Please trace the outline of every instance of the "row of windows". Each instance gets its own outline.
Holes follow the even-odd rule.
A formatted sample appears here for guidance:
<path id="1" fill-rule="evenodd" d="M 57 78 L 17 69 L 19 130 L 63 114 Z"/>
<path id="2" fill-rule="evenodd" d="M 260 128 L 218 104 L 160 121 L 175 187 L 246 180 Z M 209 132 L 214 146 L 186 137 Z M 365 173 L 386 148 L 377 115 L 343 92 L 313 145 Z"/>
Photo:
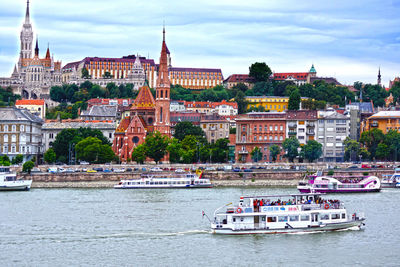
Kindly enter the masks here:
<path id="1" fill-rule="evenodd" d="M 269 131 L 278 131 L 278 127 L 279 127 L 279 131 L 283 131 L 283 125 L 277 126 L 279 125 L 269 125 Z M 257 126 L 256 124 L 254 127 L 254 132 L 257 132 L 257 129 L 261 132 L 262 132 L 263 128 L 265 132 L 268 131 L 268 125 L 264 125 L 264 127 L 261 125 L 258 126 L 258 129 Z M 243 126 L 243 131 L 245 131 L 245 126 Z"/>
<path id="2" fill-rule="evenodd" d="M 3 125 L 3 130 L 4 132 L 8 132 L 9 130 L 9 125 Z M 18 131 L 17 130 L 17 126 L 16 125 L 12 125 L 11 127 L 11 131 L 14 132 Z M 20 125 L 20 131 L 23 132 L 25 131 L 25 127 L 24 125 Z"/>
<path id="3" fill-rule="evenodd" d="M 278 137 L 276 134 L 275 136 L 269 135 L 270 136 L 264 135 L 264 138 L 262 135 L 258 136 L 258 139 L 257 136 L 254 136 L 254 141 L 263 141 L 261 140 L 268 141 L 266 140 L 273 141 L 278 141 L 279 138 L 279 141 L 283 141 L 283 137 L 282 135 Z"/>

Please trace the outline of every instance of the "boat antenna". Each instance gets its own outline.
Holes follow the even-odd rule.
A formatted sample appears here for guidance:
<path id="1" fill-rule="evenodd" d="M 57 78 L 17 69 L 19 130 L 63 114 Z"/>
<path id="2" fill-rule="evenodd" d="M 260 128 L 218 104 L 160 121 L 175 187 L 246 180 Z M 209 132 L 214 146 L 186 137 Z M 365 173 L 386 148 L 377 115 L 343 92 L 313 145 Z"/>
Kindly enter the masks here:
<path id="1" fill-rule="evenodd" d="M 204 219 L 204 216 L 208 219 L 211 224 L 211 221 L 207 214 L 203 211 L 202 212 L 202 216 Z"/>

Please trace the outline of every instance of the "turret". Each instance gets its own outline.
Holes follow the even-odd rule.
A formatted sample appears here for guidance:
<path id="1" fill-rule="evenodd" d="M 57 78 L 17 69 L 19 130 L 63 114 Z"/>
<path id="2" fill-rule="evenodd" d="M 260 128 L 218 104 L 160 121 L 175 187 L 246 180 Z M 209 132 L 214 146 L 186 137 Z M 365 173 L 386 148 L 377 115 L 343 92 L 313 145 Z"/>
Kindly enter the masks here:
<path id="1" fill-rule="evenodd" d="M 38 38 L 36 38 L 35 54 L 35 57 L 39 57 L 39 51 L 38 42 Z"/>

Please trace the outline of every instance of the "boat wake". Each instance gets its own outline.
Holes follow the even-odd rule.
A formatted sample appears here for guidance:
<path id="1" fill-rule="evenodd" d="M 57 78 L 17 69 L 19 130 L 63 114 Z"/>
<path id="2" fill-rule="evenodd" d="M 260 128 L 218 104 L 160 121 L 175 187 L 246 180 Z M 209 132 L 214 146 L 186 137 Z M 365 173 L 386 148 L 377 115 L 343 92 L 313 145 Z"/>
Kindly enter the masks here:
<path id="1" fill-rule="evenodd" d="M 357 231 L 362 230 L 357 226 L 353 226 L 355 227 L 345 228 L 347 229 L 333 230 L 335 231 L 330 230 L 312 231 L 303 231 L 299 232 L 287 233 L 285 234 L 292 235 L 298 235 L 315 234 L 321 233 L 334 232 L 338 232 L 353 231 Z"/>

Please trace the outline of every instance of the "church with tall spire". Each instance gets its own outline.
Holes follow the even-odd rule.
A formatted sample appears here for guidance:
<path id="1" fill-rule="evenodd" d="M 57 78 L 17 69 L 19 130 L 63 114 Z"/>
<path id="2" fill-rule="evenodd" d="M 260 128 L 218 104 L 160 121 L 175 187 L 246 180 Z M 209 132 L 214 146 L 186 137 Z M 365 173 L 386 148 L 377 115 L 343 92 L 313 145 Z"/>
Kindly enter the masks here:
<path id="1" fill-rule="evenodd" d="M 160 60 L 159 68 L 156 85 L 156 97 L 154 98 L 147 84 L 141 87 L 137 97 L 131 107 L 129 116 L 122 119 L 115 131 L 112 148 L 115 154 L 123 161 L 129 161 L 132 157 L 133 150 L 139 145 L 145 142 L 146 136 L 150 133 L 157 131 L 164 135 L 171 137 L 170 116 L 170 82 L 168 72 L 168 63 L 167 48 L 165 40 L 165 27 L 163 30 L 163 39 Z M 168 155 L 163 160 L 168 161 Z"/>
<path id="2" fill-rule="evenodd" d="M 20 36 L 20 49 L 18 61 L 10 78 L 0 78 L 0 86 L 5 87 L 11 87 L 14 93 L 21 95 L 23 99 L 49 99 L 50 89 L 52 86 L 61 85 L 62 81 L 61 74 L 62 76 L 61 62 L 54 60 L 50 53 L 50 48 L 48 45 L 45 57 L 40 59 L 39 46 L 39 40 L 37 36 L 36 37 L 35 47 L 33 47 L 34 41 L 34 35 L 30 15 L 30 2 L 27 0 L 25 17 Z"/>

